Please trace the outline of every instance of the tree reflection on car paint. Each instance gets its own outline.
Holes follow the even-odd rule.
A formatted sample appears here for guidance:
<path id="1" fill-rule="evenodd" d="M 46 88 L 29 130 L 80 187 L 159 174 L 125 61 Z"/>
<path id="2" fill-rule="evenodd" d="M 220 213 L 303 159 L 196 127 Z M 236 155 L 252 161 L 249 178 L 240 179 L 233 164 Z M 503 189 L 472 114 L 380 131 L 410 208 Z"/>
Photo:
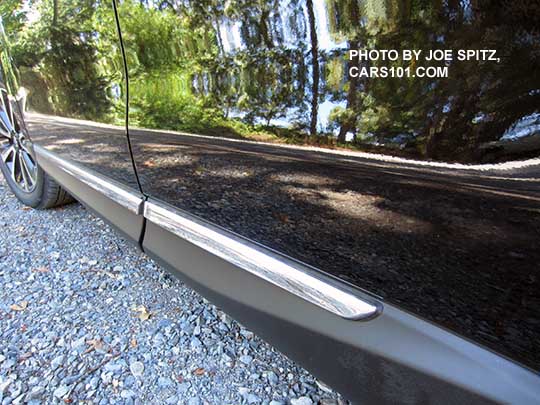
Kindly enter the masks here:
<path id="1" fill-rule="evenodd" d="M 492 1 L 443 3 L 432 1 L 422 3 L 337 0 L 293 0 L 282 2 L 235 0 L 224 3 L 216 0 L 199 1 L 145 2 L 126 0 L 118 4 L 123 27 L 130 72 L 130 117 L 132 125 L 248 139 L 372 150 L 430 159 L 471 162 L 483 160 L 484 143 L 498 140 L 514 123 L 538 110 L 540 81 L 540 42 L 537 31 L 538 15 L 530 2 L 522 1 L 500 4 Z M 121 122 L 123 118 L 123 99 L 117 96 L 119 86 L 123 86 L 118 67 L 120 51 L 109 3 L 69 0 L 55 13 L 54 1 L 38 3 L 38 20 L 24 27 L 15 25 L 15 57 L 25 80 L 33 83 L 32 106 L 37 111 L 106 122 Z M 496 49 L 502 60 L 499 64 L 453 61 L 449 78 L 399 78 L 373 79 L 350 77 L 347 73 L 352 64 L 367 63 L 348 60 L 348 51 L 364 47 L 378 49 Z M 539 153 L 534 149 L 503 157 L 510 159 Z"/>

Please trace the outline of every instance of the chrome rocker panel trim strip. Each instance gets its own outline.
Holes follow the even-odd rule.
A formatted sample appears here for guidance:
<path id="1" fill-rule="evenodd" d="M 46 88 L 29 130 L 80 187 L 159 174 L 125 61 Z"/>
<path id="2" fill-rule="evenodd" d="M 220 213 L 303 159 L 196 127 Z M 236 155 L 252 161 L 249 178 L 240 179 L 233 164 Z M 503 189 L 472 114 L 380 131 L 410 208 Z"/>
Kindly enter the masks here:
<path id="1" fill-rule="evenodd" d="M 357 320 L 372 319 L 380 310 L 380 306 L 360 298 L 352 288 L 348 290 L 341 282 L 328 277 L 316 270 L 275 253 L 265 248 L 205 222 L 179 210 L 156 202 L 146 202 L 127 188 L 100 175 L 66 160 L 38 145 L 32 145 L 38 160 L 47 160 L 64 172 L 92 188 L 137 215 L 143 215 L 147 219 L 215 255 L 303 299 L 346 319 Z"/>
<path id="2" fill-rule="evenodd" d="M 309 302 L 346 319 L 357 320 L 371 319 L 380 311 L 380 307 L 376 304 L 359 297 L 353 290 L 349 291 L 340 285 L 340 282 L 326 276 L 315 269 L 287 258 L 225 230 L 201 220 L 187 213 L 159 202 L 147 201 L 144 205 L 144 215 L 146 219 L 222 259 L 287 291 Z"/>
<path id="3" fill-rule="evenodd" d="M 37 156 L 37 159 L 46 159 L 55 164 L 58 168 L 81 181 L 93 189 L 103 194 L 107 197 L 124 207 L 134 214 L 139 215 L 143 214 L 143 200 L 140 196 L 133 193 L 127 188 L 122 185 L 110 180 L 106 180 L 98 174 L 93 174 L 90 170 L 81 168 L 76 165 L 65 160 L 53 153 L 38 145 L 34 144 L 33 149 Z"/>

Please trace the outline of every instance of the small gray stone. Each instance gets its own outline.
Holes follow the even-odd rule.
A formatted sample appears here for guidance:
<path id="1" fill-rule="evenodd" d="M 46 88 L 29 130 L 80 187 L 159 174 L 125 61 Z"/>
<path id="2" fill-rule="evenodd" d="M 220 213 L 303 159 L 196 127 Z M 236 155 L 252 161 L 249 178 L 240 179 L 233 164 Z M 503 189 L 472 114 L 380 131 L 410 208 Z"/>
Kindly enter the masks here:
<path id="1" fill-rule="evenodd" d="M 225 353 L 223 353 L 222 356 L 223 361 L 228 362 L 232 362 L 233 359 L 227 354 Z"/>
<path id="2" fill-rule="evenodd" d="M 4 394 L 6 392 L 12 381 L 13 380 L 9 379 L 1 383 L 0 384 L 0 393 Z"/>
<path id="3" fill-rule="evenodd" d="M 267 373 L 267 378 L 269 382 L 271 385 L 275 385 L 277 384 L 279 380 L 277 375 L 272 371 L 271 371 Z"/>
<path id="4" fill-rule="evenodd" d="M 55 389 L 53 393 L 54 397 L 58 398 L 62 398 L 68 393 L 69 389 L 66 385 L 60 385 L 59 387 Z"/>
<path id="5" fill-rule="evenodd" d="M 251 393 L 247 395 L 246 400 L 249 403 L 247 404 L 251 404 L 260 403 L 261 402 L 260 398 L 254 394 L 251 394 Z"/>
<path id="6" fill-rule="evenodd" d="M 141 362 L 137 361 L 130 363 L 130 370 L 134 377 L 140 377 L 143 375 L 144 371 L 144 364 Z"/>
<path id="7" fill-rule="evenodd" d="M 168 378 L 164 377 L 159 377 L 157 383 L 160 388 L 164 388 L 168 387 L 172 385 L 172 381 Z"/>
<path id="8" fill-rule="evenodd" d="M 252 362 L 253 358 L 252 356 L 247 355 L 243 355 L 239 357 L 239 360 L 246 365 L 248 365 Z"/>
<path id="9" fill-rule="evenodd" d="M 189 383 L 184 382 L 177 385 L 177 392 L 182 393 L 180 394 L 187 392 L 190 386 Z"/>
<path id="10" fill-rule="evenodd" d="M 187 404 L 190 405 L 200 405 L 200 399 L 197 397 L 192 397 L 188 400 Z"/>
<path id="11" fill-rule="evenodd" d="M 13 359 L 8 359 L 6 360 L 5 360 L 2 366 L 3 369 L 8 369 L 12 367 L 16 364 L 16 361 Z"/>
<path id="12" fill-rule="evenodd" d="M 162 345 L 165 341 L 163 334 L 159 333 L 158 333 L 154 336 L 153 341 L 154 345 L 158 346 Z"/>
<path id="13" fill-rule="evenodd" d="M 166 404 L 171 405 L 176 405 L 180 402 L 177 396 L 172 396 L 168 398 L 167 397 Z"/>
<path id="14" fill-rule="evenodd" d="M 45 391 L 45 388 L 40 386 L 34 386 L 28 393 L 26 399 L 28 401 L 33 399 L 37 399 L 41 397 Z"/>
<path id="15" fill-rule="evenodd" d="M 240 332 L 240 334 L 246 338 L 247 340 L 253 339 L 254 335 L 253 332 L 243 329 Z"/>
<path id="16" fill-rule="evenodd" d="M 89 383 L 90 388 L 94 390 L 96 389 L 99 383 L 99 378 L 97 377 L 92 377 Z"/>
<path id="17" fill-rule="evenodd" d="M 134 375 L 128 375 L 124 380 L 124 386 L 128 387 L 132 387 L 136 382 L 134 377 L 132 376 Z"/>
<path id="18" fill-rule="evenodd" d="M 104 366 L 105 371 L 109 371 L 115 373 L 116 373 L 122 370 L 122 364 L 115 363 L 109 362 Z"/>
<path id="19" fill-rule="evenodd" d="M 13 401 L 12 404 L 17 405 L 23 403 L 25 396 L 24 392 L 23 394 L 18 395 Z"/>
<path id="20" fill-rule="evenodd" d="M 74 349 L 80 348 L 84 346 L 86 342 L 86 338 L 84 336 L 76 340 L 71 343 L 71 348 Z"/>
<path id="21" fill-rule="evenodd" d="M 161 319 L 158 324 L 158 327 L 162 329 L 169 327 L 173 324 L 172 323 L 169 319 Z"/>
<path id="22" fill-rule="evenodd" d="M 309 398 L 304 396 L 296 399 L 291 399 L 291 405 L 312 405 L 313 403 L 313 401 Z"/>
<path id="23" fill-rule="evenodd" d="M 133 391 L 129 390 L 122 390 L 120 396 L 125 399 L 131 398 L 135 396 L 135 393 Z"/>

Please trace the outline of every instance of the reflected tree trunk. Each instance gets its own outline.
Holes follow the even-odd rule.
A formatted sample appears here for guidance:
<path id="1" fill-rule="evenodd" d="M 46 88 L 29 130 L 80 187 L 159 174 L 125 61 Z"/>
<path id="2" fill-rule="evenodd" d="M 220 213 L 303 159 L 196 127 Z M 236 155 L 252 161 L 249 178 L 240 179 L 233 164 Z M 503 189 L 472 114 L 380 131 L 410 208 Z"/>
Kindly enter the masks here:
<path id="1" fill-rule="evenodd" d="M 56 27 L 58 19 L 59 5 L 59 0 L 53 0 L 53 11 L 52 26 L 55 27 Z"/>
<path id="2" fill-rule="evenodd" d="M 218 14 L 216 13 L 214 16 L 214 21 L 216 33 L 216 36 L 220 55 L 224 55 L 224 49 L 221 31 L 220 23 Z"/>
<path id="3" fill-rule="evenodd" d="M 260 33 L 264 42 L 268 49 L 272 49 L 274 46 L 271 36 L 268 29 L 267 22 L 268 17 L 269 19 L 270 12 L 266 10 L 261 13 L 259 24 Z"/>
<path id="4" fill-rule="evenodd" d="M 347 110 L 355 110 L 357 97 L 358 79 L 357 77 L 350 76 L 348 84 L 349 84 L 349 88 L 347 94 Z M 347 118 L 342 124 L 337 139 L 338 143 L 346 143 L 346 135 L 349 131 L 354 130 L 356 126 L 354 118 Z M 359 45 L 359 41 L 349 41 L 348 46 L 349 46 L 349 50 L 354 49 L 358 49 Z M 347 75 L 351 67 L 355 65 L 356 61 L 353 59 L 347 63 Z"/>
<path id="5" fill-rule="evenodd" d="M 311 107 L 310 130 L 310 136 L 317 136 L 318 106 L 320 73 L 318 49 L 318 42 L 313 4 L 313 0 L 307 0 L 306 3 L 308 15 L 310 31 L 312 66 L 312 94 Z"/>
<path id="6" fill-rule="evenodd" d="M 347 110 L 356 111 L 357 97 L 357 93 L 359 81 L 357 77 L 353 77 L 349 76 L 349 86 L 347 96 Z M 337 139 L 338 143 L 346 143 L 346 134 L 351 131 L 356 132 L 356 114 L 347 115 L 346 121 L 342 123 Z M 360 27 L 360 10 L 358 4 L 358 2 L 353 0 L 349 2 L 349 9 L 351 22 L 354 27 Z M 348 42 L 348 50 L 359 49 L 360 43 L 358 39 L 358 33 L 354 32 L 350 35 L 354 36 Z M 351 67 L 355 65 L 357 61 L 353 59 L 348 61 L 347 66 L 347 76 Z"/>

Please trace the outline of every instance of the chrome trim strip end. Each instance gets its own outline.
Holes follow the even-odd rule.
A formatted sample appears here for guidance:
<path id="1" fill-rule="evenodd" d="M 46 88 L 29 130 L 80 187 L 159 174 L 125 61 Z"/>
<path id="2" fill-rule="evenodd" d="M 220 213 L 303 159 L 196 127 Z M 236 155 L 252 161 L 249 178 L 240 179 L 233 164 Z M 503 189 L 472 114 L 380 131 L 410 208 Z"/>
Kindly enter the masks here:
<path id="1" fill-rule="evenodd" d="M 379 313 L 380 309 L 377 304 L 369 302 L 361 297 L 352 290 L 348 290 L 337 281 L 321 273 L 315 269 L 282 256 L 234 234 L 221 229 L 182 211 L 164 204 L 153 201 L 146 201 L 144 205 L 144 216 L 148 220 L 178 236 L 242 269 L 275 285 L 307 301 L 341 317 L 352 320 L 363 320 L 370 319 Z"/>
<path id="2" fill-rule="evenodd" d="M 38 162 L 42 159 L 48 160 L 60 169 L 69 175 L 75 178 L 124 207 L 136 215 L 142 215 L 144 202 L 142 196 L 135 194 L 123 185 L 105 179 L 101 176 L 97 174 L 93 174 L 90 170 L 81 168 L 76 165 L 61 158 L 55 154 L 38 145 L 34 144 L 33 149 L 36 155 Z"/>

